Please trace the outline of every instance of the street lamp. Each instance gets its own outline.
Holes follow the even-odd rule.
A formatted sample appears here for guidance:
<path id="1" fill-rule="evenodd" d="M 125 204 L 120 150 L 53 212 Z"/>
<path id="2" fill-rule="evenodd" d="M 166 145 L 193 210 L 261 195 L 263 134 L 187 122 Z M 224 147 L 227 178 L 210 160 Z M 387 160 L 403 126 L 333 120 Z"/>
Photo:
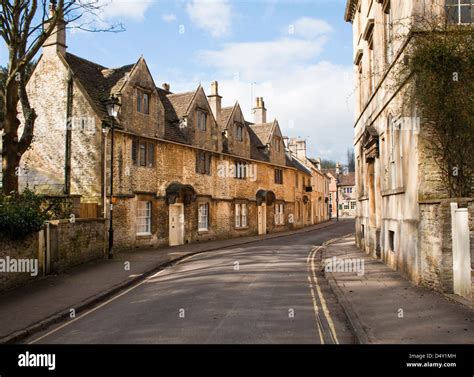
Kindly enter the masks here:
<path id="1" fill-rule="evenodd" d="M 114 139 L 115 121 L 117 117 L 120 107 L 119 99 L 115 96 L 111 96 L 105 103 L 110 120 L 111 124 L 111 152 L 110 175 L 110 200 L 109 233 L 108 256 L 109 259 L 113 259 L 113 243 L 114 239 L 113 218 L 113 208 L 114 204 L 113 197 L 113 181 L 114 173 L 113 169 L 114 161 Z"/>
<path id="2" fill-rule="evenodd" d="M 337 163 L 336 166 L 336 203 L 337 217 L 337 221 L 339 221 L 339 178 L 340 172 L 341 172 L 339 163 Z"/>

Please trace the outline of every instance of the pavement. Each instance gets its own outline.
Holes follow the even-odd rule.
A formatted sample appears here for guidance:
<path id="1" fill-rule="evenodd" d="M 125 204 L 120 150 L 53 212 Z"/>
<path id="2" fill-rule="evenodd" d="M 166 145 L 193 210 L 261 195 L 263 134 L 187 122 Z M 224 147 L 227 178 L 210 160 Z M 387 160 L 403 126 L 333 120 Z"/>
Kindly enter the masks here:
<path id="1" fill-rule="evenodd" d="M 0 293 L 0 316 L 2 325 L 0 329 L 0 343 L 8 343 L 17 342 L 24 338 L 61 321 L 73 319 L 85 310 L 142 281 L 158 271 L 174 265 L 192 255 L 215 250 L 220 250 L 267 240 L 309 234 L 327 227 L 337 226 L 334 220 L 291 232 L 283 232 L 269 235 L 248 237 L 172 247 L 141 250 L 137 249 L 117 254 L 113 260 L 100 260 L 74 268 L 63 274 L 47 276 L 25 286 L 8 291 Z M 341 221 L 349 229 L 353 223 Z M 340 236 L 345 235 L 335 232 Z"/>
<path id="2" fill-rule="evenodd" d="M 358 339 L 358 343 L 397 344 L 474 344 L 474 310 L 441 294 L 420 286 L 416 286 L 380 261 L 369 256 L 356 248 L 353 235 L 331 243 L 321 250 L 323 257 L 334 261 L 333 257 L 344 259 L 353 259 L 360 260 L 364 267 L 364 273 L 350 272 L 348 268 L 343 272 L 327 271 L 325 275 L 345 312 L 353 328 Z"/>

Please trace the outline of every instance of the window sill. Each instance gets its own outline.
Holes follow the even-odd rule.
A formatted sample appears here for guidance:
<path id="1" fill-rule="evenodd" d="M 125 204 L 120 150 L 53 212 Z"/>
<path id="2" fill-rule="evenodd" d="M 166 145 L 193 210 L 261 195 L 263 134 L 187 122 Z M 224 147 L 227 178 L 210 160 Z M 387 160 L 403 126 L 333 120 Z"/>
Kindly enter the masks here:
<path id="1" fill-rule="evenodd" d="M 397 187 L 399 188 L 384 190 L 381 194 L 383 197 L 388 196 L 403 194 L 405 193 L 405 187 Z"/>
<path id="2" fill-rule="evenodd" d="M 152 236 L 152 234 L 150 233 L 137 233 L 136 236 L 137 240 L 138 238 L 142 239 L 151 238 Z"/>
<path id="3" fill-rule="evenodd" d="M 248 230 L 249 228 L 249 226 L 245 226 L 247 227 L 234 227 L 235 230 L 238 231 Z"/>
<path id="4" fill-rule="evenodd" d="M 198 235 L 204 234 L 208 234 L 209 233 L 209 229 L 201 229 L 199 230 L 198 228 Z"/>

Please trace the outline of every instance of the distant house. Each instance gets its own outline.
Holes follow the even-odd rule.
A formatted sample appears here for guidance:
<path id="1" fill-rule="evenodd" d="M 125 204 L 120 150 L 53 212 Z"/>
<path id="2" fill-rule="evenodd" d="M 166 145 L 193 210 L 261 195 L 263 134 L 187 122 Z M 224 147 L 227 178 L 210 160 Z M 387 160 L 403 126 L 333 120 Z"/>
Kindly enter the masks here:
<path id="1" fill-rule="evenodd" d="M 353 218 L 356 216 L 357 200 L 355 180 L 355 172 L 341 172 L 338 177 L 335 169 L 323 169 L 323 172 L 330 178 L 329 193 L 329 206 L 332 219 L 337 217 L 337 210 L 339 206 L 339 218 Z"/>

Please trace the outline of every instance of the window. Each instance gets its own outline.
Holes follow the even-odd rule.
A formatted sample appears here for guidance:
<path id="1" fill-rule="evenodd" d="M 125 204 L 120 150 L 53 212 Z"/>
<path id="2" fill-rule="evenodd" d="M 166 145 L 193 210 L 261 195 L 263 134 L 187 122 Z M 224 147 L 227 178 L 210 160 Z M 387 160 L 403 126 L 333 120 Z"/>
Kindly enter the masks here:
<path id="1" fill-rule="evenodd" d="M 149 114 L 149 95 L 145 93 L 143 95 L 143 113 L 148 114 Z"/>
<path id="2" fill-rule="evenodd" d="M 391 8 L 389 0 L 384 9 L 384 23 L 385 45 L 385 59 L 387 64 L 392 64 L 393 60 L 393 21 Z"/>
<path id="3" fill-rule="evenodd" d="M 368 48 L 369 70 L 369 92 L 371 96 L 375 91 L 375 79 L 376 73 L 375 62 L 374 47 L 373 38 L 373 34 L 369 37 L 368 42 Z"/>
<path id="4" fill-rule="evenodd" d="M 208 230 L 209 220 L 209 203 L 199 203 L 198 208 L 198 231 L 206 231 Z"/>
<path id="5" fill-rule="evenodd" d="M 203 131 L 207 130 L 206 129 L 207 113 L 203 111 L 198 111 L 197 115 L 198 117 L 198 129 Z"/>
<path id="6" fill-rule="evenodd" d="M 275 183 L 278 184 L 283 184 L 283 171 L 280 169 L 275 169 Z"/>
<path id="7" fill-rule="evenodd" d="M 155 148 L 154 143 L 149 143 L 151 142 L 147 143 L 148 147 L 147 154 L 147 166 L 149 167 L 153 167 L 154 165 L 154 146 Z"/>
<path id="8" fill-rule="evenodd" d="M 211 174 L 211 158 L 212 158 L 210 153 L 202 151 L 197 151 L 196 154 L 196 172 L 200 174 L 204 174 L 209 175 Z"/>
<path id="9" fill-rule="evenodd" d="M 149 105 L 150 95 L 143 90 L 141 89 L 137 89 L 137 101 L 136 105 L 137 111 L 138 112 L 146 114 L 149 114 Z"/>
<path id="10" fill-rule="evenodd" d="M 363 223 L 361 226 L 361 237 L 364 238 L 365 234 L 365 226 Z"/>
<path id="11" fill-rule="evenodd" d="M 139 162 L 140 166 L 146 166 L 146 155 L 147 149 L 146 142 L 141 141 L 139 144 Z"/>
<path id="12" fill-rule="evenodd" d="M 132 161 L 133 165 L 137 165 L 145 167 L 154 167 L 155 163 L 155 144 L 152 142 L 148 142 L 144 140 L 141 140 L 137 138 L 133 138 L 132 143 Z"/>
<path id="13" fill-rule="evenodd" d="M 243 126 L 239 124 L 237 124 L 236 127 L 236 138 L 239 142 L 243 142 Z"/>
<path id="14" fill-rule="evenodd" d="M 351 210 L 355 210 L 356 208 L 356 203 L 357 202 L 353 201 L 351 203 Z"/>
<path id="15" fill-rule="evenodd" d="M 142 111 L 142 104 L 143 94 L 141 90 L 139 89 L 137 89 L 137 111 L 140 112 Z"/>
<path id="16" fill-rule="evenodd" d="M 248 225 L 247 220 L 247 204 L 245 203 L 237 203 L 235 206 L 235 224 L 236 228 L 246 228 Z"/>
<path id="17" fill-rule="evenodd" d="M 151 235 L 151 201 L 139 201 L 137 204 L 137 235 Z"/>
<path id="18" fill-rule="evenodd" d="M 389 250 L 393 252 L 395 251 L 395 233 L 396 232 L 392 231 L 387 232 L 389 233 Z"/>
<path id="19" fill-rule="evenodd" d="M 363 70 L 362 59 L 359 63 L 358 68 L 358 77 L 359 99 L 360 109 L 358 110 L 362 111 L 362 109 L 364 102 L 364 96 L 363 85 L 364 81 L 363 76 Z"/>
<path id="20" fill-rule="evenodd" d="M 344 205 L 344 209 L 348 210 L 349 208 L 349 203 L 345 203 Z"/>
<path id="21" fill-rule="evenodd" d="M 239 161 L 237 163 L 236 161 L 235 170 L 236 168 L 235 178 L 240 179 L 245 179 L 247 175 L 247 163 Z"/>
<path id="22" fill-rule="evenodd" d="M 460 24 L 469 24 L 473 22 L 474 18 L 474 0 L 446 0 L 445 8 L 447 20 L 449 23 Z"/>
<path id="23" fill-rule="evenodd" d="M 296 173 L 295 180 L 295 185 L 297 189 L 299 186 L 299 179 L 297 174 Z"/>
<path id="24" fill-rule="evenodd" d="M 284 225 L 284 204 L 282 203 L 276 203 L 275 206 L 275 225 Z"/>
<path id="25" fill-rule="evenodd" d="M 273 143 L 275 148 L 275 151 L 280 152 L 281 148 L 281 141 L 280 137 L 275 136 L 273 139 Z"/>

